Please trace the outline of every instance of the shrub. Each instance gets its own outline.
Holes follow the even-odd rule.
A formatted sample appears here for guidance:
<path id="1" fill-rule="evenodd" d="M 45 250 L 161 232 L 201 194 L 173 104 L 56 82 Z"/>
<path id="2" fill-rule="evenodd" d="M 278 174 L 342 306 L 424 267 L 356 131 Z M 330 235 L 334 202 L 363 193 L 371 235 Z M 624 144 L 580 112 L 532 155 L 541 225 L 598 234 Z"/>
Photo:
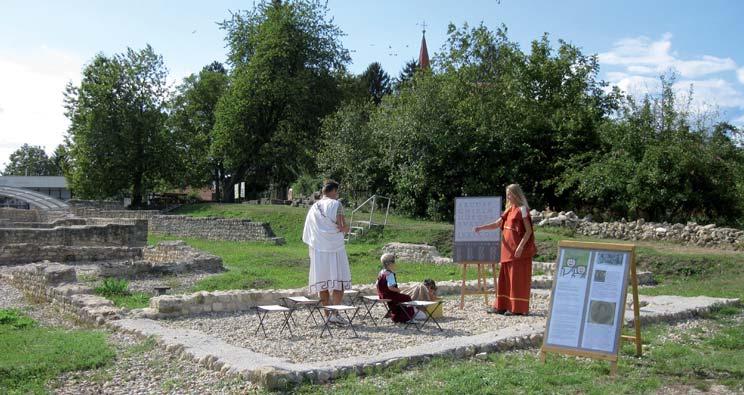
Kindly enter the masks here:
<path id="1" fill-rule="evenodd" d="M 10 328 L 15 329 L 21 329 L 28 328 L 36 326 L 36 322 L 29 317 L 24 315 L 15 309 L 0 309 L 0 325 L 12 327 Z"/>
<path id="2" fill-rule="evenodd" d="M 128 288 L 129 284 L 126 279 L 106 278 L 101 285 L 95 288 L 95 292 L 100 295 L 109 297 L 110 296 L 122 296 L 129 295 L 129 291 Z"/>

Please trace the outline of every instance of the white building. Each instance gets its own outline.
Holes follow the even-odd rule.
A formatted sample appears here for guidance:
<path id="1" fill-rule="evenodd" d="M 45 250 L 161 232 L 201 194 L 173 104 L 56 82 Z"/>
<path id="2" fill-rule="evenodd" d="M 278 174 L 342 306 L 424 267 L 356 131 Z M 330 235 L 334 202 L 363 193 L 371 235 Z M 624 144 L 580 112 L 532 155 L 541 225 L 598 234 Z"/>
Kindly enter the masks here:
<path id="1" fill-rule="evenodd" d="M 61 176 L 0 176 L 0 187 L 11 187 L 27 189 L 64 201 L 70 200 L 72 196 L 67 184 L 65 177 Z M 28 208 L 28 203 L 14 199 L 0 196 L 0 206 L 6 206 L 22 208 Z"/>

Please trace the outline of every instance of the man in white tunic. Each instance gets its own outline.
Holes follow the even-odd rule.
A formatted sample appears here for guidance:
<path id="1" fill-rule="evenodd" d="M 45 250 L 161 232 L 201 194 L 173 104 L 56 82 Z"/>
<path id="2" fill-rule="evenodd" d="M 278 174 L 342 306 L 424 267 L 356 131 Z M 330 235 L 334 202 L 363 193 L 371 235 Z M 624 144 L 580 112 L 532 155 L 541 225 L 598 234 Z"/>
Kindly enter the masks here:
<path id="1" fill-rule="evenodd" d="M 342 205 L 337 201 L 339 184 L 333 181 L 328 181 L 323 188 L 323 198 L 313 204 L 306 217 L 303 234 L 303 242 L 309 246 L 310 265 L 309 278 L 309 287 L 312 292 L 318 292 L 322 305 L 326 306 L 330 304 L 336 305 L 341 304 L 344 290 L 351 289 L 351 277 L 348 258 L 345 250 L 344 235 L 350 230 L 344 218 Z M 334 315 L 328 318 L 333 322 L 343 323 L 341 316 Z"/>

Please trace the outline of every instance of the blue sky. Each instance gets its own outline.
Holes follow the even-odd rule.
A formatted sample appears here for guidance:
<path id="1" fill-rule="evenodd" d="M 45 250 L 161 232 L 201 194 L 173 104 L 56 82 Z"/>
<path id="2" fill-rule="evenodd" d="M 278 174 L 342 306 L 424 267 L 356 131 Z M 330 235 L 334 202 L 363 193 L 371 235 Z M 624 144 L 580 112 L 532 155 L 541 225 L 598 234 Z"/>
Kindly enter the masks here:
<path id="1" fill-rule="evenodd" d="M 552 40 L 563 39 L 600 56 L 601 77 L 631 93 L 640 94 L 656 88 L 657 75 L 673 67 L 679 74 L 678 89 L 686 91 L 692 83 L 695 94 L 695 106 L 702 108 L 716 107 L 724 118 L 744 126 L 744 46 L 740 45 L 744 32 L 744 2 L 736 0 L 698 1 L 503 0 L 459 1 L 373 1 L 329 0 L 330 13 L 346 35 L 343 44 L 352 51 L 351 71 L 360 72 L 371 62 L 378 60 L 391 75 L 396 76 L 405 62 L 417 56 L 421 37 L 421 22 L 426 21 L 430 55 L 439 50 L 445 38 L 448 23 L 476 25 L 481 22 L 492 28 L 506 23 L 511 38 L 524 48 L 547 31 Z M 215 23 L 229 17 L 229 11 L 250 8 L 253 1 L 131 1 L 125 2 L 68 0 L 64 1 L 3 0 L 0 6 L 0 96 L 0 164 L 6 162 L 9 154 L 24 142 L 44 146 L 49 153 L 61 142 L 68 123 L 63 114 L 62 91 L 67 80 L 78 81 L 81 68 L 96 52 L 113 53 L 124 51 L 127 46 L 141 49 L 147 42 L 163 55 L 174 82 L 214 60 L 223 61 L 225 57 L 224 36 Z"/>

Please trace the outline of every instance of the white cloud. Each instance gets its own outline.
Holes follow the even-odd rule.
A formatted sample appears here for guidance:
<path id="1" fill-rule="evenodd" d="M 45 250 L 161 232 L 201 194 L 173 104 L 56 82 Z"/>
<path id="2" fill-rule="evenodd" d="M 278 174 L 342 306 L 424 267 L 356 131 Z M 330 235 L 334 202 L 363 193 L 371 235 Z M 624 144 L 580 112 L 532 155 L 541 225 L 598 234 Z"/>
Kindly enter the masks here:
<path id="1" fill-rule="evenodd" d="M 81 59 L 74 54 L 47 47 L 40 47 L 21 53 L 0 52 L 0 126 L 0 166 L 4 166 L 12 152 L 25 143 L 43 146 L 49 154 L 62 141 L 69 123 L 64 115 L 63 94 L 65 86 L 69 81 L 78 82 L 83 63 Z"/>
<path id="2" fill-rule="evenodd" d="M 698 59 L 687 60 L 679 58 L 676 52 L 672 51 L 671 33 L 665 33 L 659 40 L 653 41 L 647 37 L 627 38 L 617 41 L 609 52 L 599 54 L 600 64 L 625 66 L 627 72 L 637 74 L 657 75 L 673 68 L 684 78 L 695 78 L 725 71 L 735 70 L 737 66 L 735 61 L 730 58 L 721 58 L 708 55 L 704 55 Z"/>
<path id="3" fill-rule="evenodd" d="M 687 98 L 692 85 L 691 111 L 718 112 L 720 108 L 727 108 L 727 113 L 739 114 L 744 108 L 744 91 L 736 80 L 744 84 L 744 67 L 739 68 L 734 60 L 707 55 L 694 59 L 684 59 L 672 50 L 672 34 L 666 33 L 660 39 L 655 41 L 645 37 L 627 38 L 617 41 L 610 51 L 600 54 L 600 61 L 603 66 L 609 66 L 610 70 L 605 73 L 607 81 L 633 96 L 640 96 L 648 93 L 655 95 L 660 93 L 661 85 L 659 76 L 670 70 L 676 70 L 678 78 L 673 87 L 683 101 Z M 744 115 L 733 122 L 744 123 Z"/>
<path id="4" fill-rule="evenodd" d="M 692 84 L 693 91 L 693 107 L 700 108 L 715 106 L 744 109 L 744 92 L 737 90 L 734 84 L 728 81 L 721 79 L 710 79 L 706 80 L 696 80 L 680 81 L 675 83 L 674 87 L 676 91 L 686 92 Z"/>
<path id="5" fill-rule="evenodd" d="M 744 127 L 744 115 L 741 116 L 733 120 L 732 123 L 733 123 L 741 127 Z"/>
<path id="6" fill-rule="evenodd" d="M 659 91 L 661 85 L 658 77 L 652 77 L 636 75 L 620 72 L 609 72 L 606 74 L 609 82 L 629 94 L 634 95 L 642 95 L 646 93 Z"/>

